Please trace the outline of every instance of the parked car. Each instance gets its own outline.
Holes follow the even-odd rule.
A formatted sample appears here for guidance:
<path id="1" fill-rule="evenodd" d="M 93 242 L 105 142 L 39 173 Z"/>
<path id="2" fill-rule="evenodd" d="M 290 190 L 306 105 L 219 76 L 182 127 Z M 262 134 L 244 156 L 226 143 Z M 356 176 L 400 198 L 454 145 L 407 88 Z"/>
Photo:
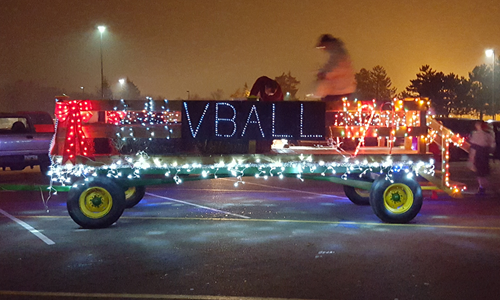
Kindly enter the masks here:
<path id="1" fill-rule="evenodd" d="M 15 113 L 0 113 L 0 166 L 4 171 L 7 167 L 11 170 L 22 170 L 28 166 L 32 168 L 38 164 L 42 172 L 46 173 L 50 165 L 49 150 L 51 141 L 54 134 L 54 125 L 52 117 L 47 112 L 19 112 Z"/>

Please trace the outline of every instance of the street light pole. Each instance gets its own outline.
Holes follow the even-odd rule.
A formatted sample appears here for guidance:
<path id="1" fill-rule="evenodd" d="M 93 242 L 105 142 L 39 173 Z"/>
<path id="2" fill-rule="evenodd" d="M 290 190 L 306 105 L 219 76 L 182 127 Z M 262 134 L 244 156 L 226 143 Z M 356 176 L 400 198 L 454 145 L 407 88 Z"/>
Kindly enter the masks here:
<path id="1" fill-rule="evenodd" d="M 100 33 L 100 53 L 101 71 L 101 99 L 104 99 L 104 87 L 103 70 L 103 52 L 102 39 L 103 33 L 106 29 L 106 27 L 104 26 L 98 26 L 98 29 Z"/>
<path id="2" fill-rule="evenodd" d="M 492 58 L 493 58 L 492 65 L 492 108 L 493 110 L 492 115 L 494 121 L 496 118 L 496 112 L 495 93 L 495 53 L 493 49 Z"/>
<path id="3" fill-rule="evenodd" d="M 492 57 L 492 102 L 492 117 L 494 121 L 496 119 L 496 115 L 495 94 L 495 53 L 494 49 L 489 49 L 485 51 L 487 57 Z"/>

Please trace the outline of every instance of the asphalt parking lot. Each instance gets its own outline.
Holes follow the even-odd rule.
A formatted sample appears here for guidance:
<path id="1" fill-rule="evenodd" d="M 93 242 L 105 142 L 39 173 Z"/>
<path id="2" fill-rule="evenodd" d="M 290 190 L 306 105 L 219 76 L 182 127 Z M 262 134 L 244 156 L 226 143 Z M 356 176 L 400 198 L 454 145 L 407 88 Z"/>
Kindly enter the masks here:
<path id="1" fill-rule="evenodd" d="M 53 194 L 50 199 L 38 192 L 0 192 L 0 299 L 8 299 L 247 299 L 496 299 L 500 293 L 500 197 L 494 194 L 481 198 L 466 194 L 461 200 L 441 194 L 434 200 L 427 194 L 420 214 L 409 224 L 383 224 L 373 213 L 369 206 L 355 206 L 344 196 L 341 186 L 313 181 L 244 178 L 245 184 L 235 185 L 235 179 L 209 180 L 150 188 L 143 200 L 134 208 L 126 210 L 118 222 L 109 228 L 96 230 L 84 230 L 71 220 L 65 208 L 66 193 Z M 2 182 L 43 181 L 37 171 L 27 171 L 14 173 L 0 172 Z M 473 175 L 457 172 L 474 189 Z M 462 165 L 452 165 L 452 169 L 461 170 Z"/>

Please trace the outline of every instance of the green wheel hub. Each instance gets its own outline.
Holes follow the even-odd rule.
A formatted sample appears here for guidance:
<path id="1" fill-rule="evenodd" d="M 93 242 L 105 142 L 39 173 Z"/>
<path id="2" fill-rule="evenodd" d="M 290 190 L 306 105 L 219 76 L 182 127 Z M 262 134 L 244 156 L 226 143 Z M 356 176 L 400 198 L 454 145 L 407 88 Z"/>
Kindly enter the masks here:
<path id="1" fill-rule="evenodd" d="M 412 207 L 414 200 L 414 196 L 412 191 L 406 184 L 400 183 L 394 183 L 388 187 L 384 192 L 383 198 L 384 200 L 384 205 L 387 210 L 395 214 L 401 214 L 406 212 Z"/>
<path id="2" fill-rule="evenodd" d="M 125 196 L 126 200 L 127 200 L 134 196 L 137 190 L 135 186 L 133 187 L 129 187 L 125 192 Z"/>
<path id="3" fill-rule="evenodd" d="M 113 205 L 113 201 L 112 197 L 108 191 L 104 188 L 95 186 L 87 189 L 81 193 L 79 200 L 79 206 L 82 213 L 87 217 L 94 219 L 98 219 L 103 217 L 107 215 L 111 209 Z"/>

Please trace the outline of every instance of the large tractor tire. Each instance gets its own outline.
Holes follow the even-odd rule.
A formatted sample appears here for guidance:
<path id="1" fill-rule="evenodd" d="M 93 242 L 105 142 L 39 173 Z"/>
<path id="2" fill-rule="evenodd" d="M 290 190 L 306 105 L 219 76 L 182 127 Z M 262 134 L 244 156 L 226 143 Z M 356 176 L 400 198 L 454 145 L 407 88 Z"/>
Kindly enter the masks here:
<path id="1" fill-rule="evenodd" d="M 97 228 L 104 228 L 108 227 L 117 221 L 124 211 L 126 204 L 124 189 L 109 178 L 98 177 L 87 181 L 81 180 L 75 183 L 68 194 L 67 207 L 69 214 L 74 221 L 82 227 L 90 229 Z"/>
<path id="2" fill-rule="evenodd" d="M 423 201 L 422 189 L 417 181 L 401 176 L 396 176 L 391 181 L 382 176 L 374 181 L 370 193 L 369 202 L 375 214 L 383 221 L 389 223 L 407 223 L 414 219 L 420 211 Z"/>
<path id="3" fill-rule="evenodd" d="M 146 187 L 144 186 L 136 186 L 134 187 L 129 187 L 125 192 L 126 208 L 131 208 L 138 204 L 142 199 L 144 196 L 146 192 Z"/>
<path id="4" fill-rule="evenodd" d="M 369 193 L 369 191 L 356 188 L 350 186 L 344 185 L 343 187 L 346 197 L 352 202 L 357 205 L 370 205 L 369 198 L 370 191 Z"/>

